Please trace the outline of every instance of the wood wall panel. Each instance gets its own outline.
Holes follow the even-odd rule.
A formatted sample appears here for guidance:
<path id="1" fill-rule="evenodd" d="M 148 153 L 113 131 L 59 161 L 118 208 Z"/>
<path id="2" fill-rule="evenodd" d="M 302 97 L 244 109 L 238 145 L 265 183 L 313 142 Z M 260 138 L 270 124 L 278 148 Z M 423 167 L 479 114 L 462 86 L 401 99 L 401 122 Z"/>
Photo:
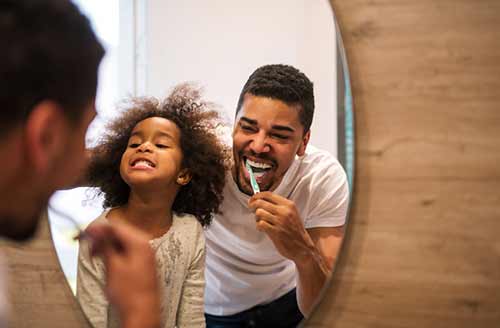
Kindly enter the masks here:
<path id="1" fill-rule="evenodd" d="M 356 120 L 356 171 L 354 204 L 346 241 L 332 283 L 325 292 L 325 297 L 306 326 L 319 327 L 500 327 L 500 166 L 500 1 L 431 0 L 409 1 L 331 0 L 341 27 L 351 71 Z"/>

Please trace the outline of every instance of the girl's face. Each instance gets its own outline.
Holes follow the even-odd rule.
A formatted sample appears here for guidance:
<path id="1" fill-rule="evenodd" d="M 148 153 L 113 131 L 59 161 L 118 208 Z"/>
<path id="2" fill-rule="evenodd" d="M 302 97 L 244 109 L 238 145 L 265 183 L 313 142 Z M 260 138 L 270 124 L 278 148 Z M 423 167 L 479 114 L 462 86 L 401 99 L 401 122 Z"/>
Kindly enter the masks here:
<path id="1" fill-rule="evenodd" d="M 176 124 L 169 120 L 159 117 L 151 117 L 139 122 L 134 128 L 129 139 L 127 147 L 121 158 L 120 173 L 125 182 L 131 187 L 159 187 L 163 190 L 173 188 L 172 190 L 176 190 L 179 186 L 186 183 L 187 170 L 183 170 L 181 166 L 183 155 L 180 144 L 180 131 Z"/>

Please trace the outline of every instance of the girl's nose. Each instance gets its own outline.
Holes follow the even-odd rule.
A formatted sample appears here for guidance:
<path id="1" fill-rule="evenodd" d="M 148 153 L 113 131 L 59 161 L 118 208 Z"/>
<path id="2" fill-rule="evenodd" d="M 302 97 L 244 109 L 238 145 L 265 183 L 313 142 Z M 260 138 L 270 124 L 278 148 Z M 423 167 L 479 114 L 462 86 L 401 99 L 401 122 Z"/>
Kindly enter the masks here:
<path id="1" fill-rule="evenodd" d="M 139 147 L 137 148 L 139 152 L 151 152 L 151 144 L 148 142 L 143 142 L 145 143 L 141 143 Z"/>

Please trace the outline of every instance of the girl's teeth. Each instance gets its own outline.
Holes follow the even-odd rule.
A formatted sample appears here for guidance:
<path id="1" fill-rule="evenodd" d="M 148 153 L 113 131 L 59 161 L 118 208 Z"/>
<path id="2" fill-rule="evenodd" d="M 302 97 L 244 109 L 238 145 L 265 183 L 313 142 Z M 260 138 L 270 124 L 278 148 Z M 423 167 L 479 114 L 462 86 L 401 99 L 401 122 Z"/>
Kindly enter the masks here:
<path id="1" fill-rule="evenodd" d="M 152 163 L 145 161 L 139 161 L 135 163 L 134 162 L 134 166 L 142 165 L 146 165 L 147 166 L 152 167 Z"/>

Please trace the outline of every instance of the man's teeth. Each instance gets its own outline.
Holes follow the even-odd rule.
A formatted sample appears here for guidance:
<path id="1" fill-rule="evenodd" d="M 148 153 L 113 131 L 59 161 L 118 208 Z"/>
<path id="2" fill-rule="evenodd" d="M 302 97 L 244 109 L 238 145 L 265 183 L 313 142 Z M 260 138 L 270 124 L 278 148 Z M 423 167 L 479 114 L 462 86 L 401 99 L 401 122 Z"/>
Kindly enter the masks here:
<path id="1" fill-rule="evenodd" d="M 256 168 L 263 169 L 267 169 L 271 168 L 271 165 L 264 163 L 255 162 L 249 159 L 247 159 L 247 163 L 253 167 Z"/>
<path id="2" fill-rule="evenodd" d="M 259 178 L 266 174 L 266 172 L 254 172 L 254 176 L 255 178 Z"/>

